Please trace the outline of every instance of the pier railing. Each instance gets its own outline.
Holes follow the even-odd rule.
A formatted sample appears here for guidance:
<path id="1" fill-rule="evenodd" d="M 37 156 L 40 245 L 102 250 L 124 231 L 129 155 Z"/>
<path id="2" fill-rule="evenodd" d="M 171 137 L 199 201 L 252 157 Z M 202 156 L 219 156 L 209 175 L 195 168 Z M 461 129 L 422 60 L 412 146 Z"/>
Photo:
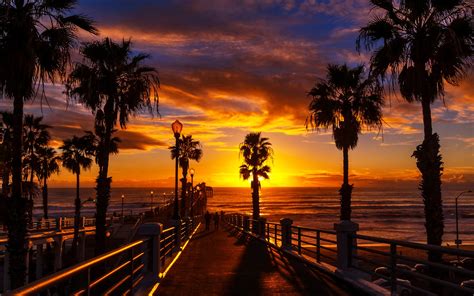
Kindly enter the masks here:
<path id="1" fill-rule="evenodd" d="M 353 240 L 348 240 L 353 244 L 350 248 L 354 250 L 351 254 L 350 267 L 357 269 L 371 275 L 372 279 L 376 280 L 380 283 L 386 282 L 392 292 L 406 291 L 411 294 L 434 295 L 464 295 L 469 294 L 474 296 L 474 289 L 460 285 L 465 280 L 474 279 L 474 252 L 465 250 L 397 240 L 388 239 L 356 234 L 352 234 Z M 443 260 L 439 262 L 428 261 L 427 257 L 429 252 L 434 252 L 442 256 Z"/>
<path id="2" fill-rule="evenodd" d="M 375 237 L 357 234 L 358 225 L 348 221 L 335 224 L 335 230 L 327 230 L 293 226 L 291 219 L 283 218 L 279 223 L 267 222 L 265 218 L 258 220 L 251 219 L 247 216 L 238 214 L 226 215 L 226 222 L 232 227 L 257 238 L 302 260 L 307 264 L 333 272 L 337 276 L 347 279 L 351 277 L 351 282 L 362 288 L 373 289 L 375 285 L 384 288 L 387 294 L 398 295 L 474 295 L 474 289 L 464 281 L 474 278 L 474 252 L 466 250 Z M 427 256 L 429 252 L 436 252 L 444 259 L 439 262 L 428 261 Z"/>
<path id="3" fill-rule="evenodd" d="M 138 289 L 141 282 L 148 278 L 158 282 L 163 275 L 163 271 L 172 260 L 175 254 L 180 251 L 181 246 L 186 242 L 199 225 L 199 216 L 192 219 L 188 219 L 176 222 L 174 226 L 164 229 L 161 223 L 146 223 L 141 226 L 137 234 L 143 238 L 99 256 L 65 269 L 15 290 L 6 293 L 6 295 L 28 295 L 42 293 L 64 295 L 133 295 Z"/>

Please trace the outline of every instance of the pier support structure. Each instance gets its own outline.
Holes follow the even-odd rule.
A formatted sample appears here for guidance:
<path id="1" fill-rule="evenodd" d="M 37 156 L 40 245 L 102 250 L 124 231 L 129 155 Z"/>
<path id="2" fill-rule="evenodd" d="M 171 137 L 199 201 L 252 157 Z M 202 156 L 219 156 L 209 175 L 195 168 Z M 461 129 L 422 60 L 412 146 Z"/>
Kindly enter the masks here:
<path id="1" fill-rule="evenodd" d="M 284 249 L 291 250 L 292 229 L 291 229 L 293 222 L 294 221 L 288 218 L 284 218 L 280 220 L 281 230 L 282 235 L 281 240 L 282 245 L 280 246 Z"/>
<path id="2" fill-rule="evenodd" d="M 160 247 L 161 234 L 163 230 L 163 225 L 159 223 L 146 223 L 141 225 L 137 232 L 141 236 L 146 236 L 150 238 L 150 243 L 152 252 L 150 254 L 151 258 L 145 258 L 145 262 L 146 264 L 145 268 L 153 273 L 153 278 L 159 280 L 160 273 L 161 269 L 161 256 L 160 251 L 161 245 Z"/>
<path id="3" fill-rule="evenodd" d="M 358 224 L 348 220 L 344 220 L 334 224 L 334 229 L 336 230 L 337 244 L 337 268 L 344 270 L 348 268 L 356 263 L 352 259 L 355 254 L 356 256 L 356 239 L 353 237 L 359 229 L 359 225 Z"/>

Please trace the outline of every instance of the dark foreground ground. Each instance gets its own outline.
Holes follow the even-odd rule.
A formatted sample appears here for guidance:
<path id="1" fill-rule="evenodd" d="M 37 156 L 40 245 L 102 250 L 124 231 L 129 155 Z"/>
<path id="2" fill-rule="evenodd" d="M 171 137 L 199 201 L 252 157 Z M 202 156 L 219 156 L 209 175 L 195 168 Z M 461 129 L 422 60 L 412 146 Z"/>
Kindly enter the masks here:
<path id="1" fill-rule="evenodd" d="M 311 270 L 295 260 L 289 259 L 283 256 L 276 250 L 269 248 L 260 241 L 226 230 L 215 230 L 207 231 L 201 226 L 179 258 L 159 286 L 155 295 L 274 295 L 358 295 L 351 288 L 319 272 Z"/>

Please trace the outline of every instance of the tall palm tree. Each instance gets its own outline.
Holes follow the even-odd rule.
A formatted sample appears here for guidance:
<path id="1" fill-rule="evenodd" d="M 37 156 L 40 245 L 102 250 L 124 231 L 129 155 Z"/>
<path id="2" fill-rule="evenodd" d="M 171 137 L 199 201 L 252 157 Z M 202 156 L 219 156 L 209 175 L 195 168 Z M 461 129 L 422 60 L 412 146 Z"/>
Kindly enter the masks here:
<path id="1" fill-rule="evenodd" d="M 67 83 L 68 95 L 82 103 L 95 114 L 95 129 L 101 131 L 100 145 L 101 149 L 97 155 L 97 160 L 99 168 L 99 174 L 97 178 L 96 248 L 96 255 L 105 252 L 106 216 L 110 195 L 110 187 L 111 179 L 108 175 L 110 149 L 113 130 L 118 122 L 121 128 L 125 128 L 130 116 L 143 109 L 148 109 L 151 113 L 158 112 L 158 93 L 159 81 L 157 73 L 154 68 L 141 65 L 148 55 L 141 54 L 133 55 L 130 41 L 124 40 L 120 43 L 116 43 L 108 38 L 101 41 L 86 43 L 81 50 L 84 61 L 75 65 Z"/>
<path id="2" fill-rule="evenodd" d="M 39 151 L 46 148 L 51 138 L 49 131 L 50 126 L 42 123 L 43 117 L 36 117 L 32 115 L 24 115 L 23 136 L 23 164 L 24 182 L 33 186 L 35 173 L 36 173 L 39 167 Z M 27 208 L 28 216 L 28 221 L 31 222 L 33 213 L 33 193 L 31 190 L 29 195 L 24 192 L 22 193 L 28 197 L 28 204 Z"/>
<path id="3" fill-rule="evenodd" d="M 188 191 L 186 186 L 187 182 L 187 176 L 189 168 L 189 164 L 191 160 L 199 162 L 203 155 L 202 147 L 199 141 L 192 138 L 192 135 L 187 136 L 183 135 L 179 141 L 179 155 L 177 152 L 176 146 L 172 146 L 169 148 L 171 151 L 171 158 L 174 159 L 179 156 L 179 165 L 182 169 L 182 176 L 183 176 L 181 180 L 182 184 L 181 193 L 181 217 L 187 217 L 188 213 L 186 202 L 186 192 Z"/>
<path id="4" fill-rule="evenodd" d="M 270 143 L 268 138 L 262 137 L 260 132 L 255 133 L 250 133 L 246 135 L 244 142 L 240 144 L 239 149 L 240 154 L 243 158 L 244 163 L 240 167 L 240 174 L 244 180 L 252 179 L 251 183 L 253 212 L 252 215 L 253 220 L 258 220 L 260 217 L 259 194 L 259 190 L 261 186 L 259 178 L 268 179 L 271 169 L 266 163 L 269 158 L 272 158 L 273 154 L 272 144 Z"/>
<path id="5" fill-rule="evenodd" d="M 36 175 L 40 183 L 43 183 L 42 189 L 43 209 L 43 217 L 48 220 L 48 191 L 47 180 L 55 173 L 59 173 L 59 163 L 58 165 L 59 157 L 57 154 L 55 149 L 45 146 L 47 147 L 40 147 L 37 152 L 38 154 L 38 164 L 36 168 Z"/>
<path id="6" fill-rule="evenodd" d="M 371 0 L 383 15 L 376 17 L 361 29 L 357 44 L 359 50 L 362 43 L 367 50 L 373 50 L 371 61 L 371 72 L 384 80 L 388 71 L 391 75 L 389 77 L 397 80 L 402 97 L 409 102 L 421 102 L 424 128 L 424 139 L 422 144 L 417 147 L 413 155 L 417 160 L 417 166 L 422 176 L 420 187 L 425 207 L 425 225 L 428 244 L 441 245 L 444 231 L 444 218 L 442 208 L 441 183 L 442 165 L 438 135 L 432 131 L 431 105 L 436 99 L 443 96 L 445 83 L 456 85 L 472 64 L 474 33 L 472 25 L 472 16 L 473 6 L 462 0 L 421 0 L 415 1 Z M 440 254 L 430 253 L 430 260 L 441 260 Z"/>
<path id="7" fill-rule="evenodd" d="M 340 189 L 341 199 L 340 220 L 351 220 L 351 196 L 353 185 L 349 184 L 349 149 L 354 149 L 357 145 L 359 135 L 364 127 L 368 129 L 374 128 L 380 129 L 382 125 L 382 110 L 383 102 L 382 89 L 374 78 L 364 78 L 364 66 L 358 66 L 350 69 L 347 65 L 328 65 L 326 79 L 316 83 L 307 95 L 313 97 L 309 106 L 310 114 L 307 119 L 306 125 L 313 128 L 326 130 L 331 128 L 337 149 L 343 150 L 343 183 Z"/>
<path id="8" fill-rule="evenodd" d="M 22 195 L 22 150 L 23 106 L 24 102 L 34 97 L 37 87 L 41 87 L 45 81 L 54 81 L 58 78 L 64 78 L 66 67 L 69 62 L 69 52 L 77 38 L 76 33 L 79 28 L 91 32 L 96 32 L 89 19 L 83 16 L 69 13 L 75 8 L 77 0 L 58 0 L 54 1 L 46 0 L 27 1 L 23 0 L 14 1 L 8 0 L 0 0 L 0 91 L 7 97 L 13 100 L 13 112 L 14 116 L 13 131 L 13 144 L 14 148 L 12 158 L 12 195 L 9 211 L 8 233 L 9 239 L 7 246 L 11 262 L 9 265 L 11 282 L 13 288 L 20 286 L 24 283 L 26 272 L 26 246 L 25 242 L 26 228 L 25 206 L 26 202 Z"/>
<path id="9" fill-rule="evenodd" d="M 76 255 L 77 246 L 78 242 L 80 215 L 82 204 L 80 197 L 80 176 L 81 170 L 87 170 L 91 168 L 96 150 L 96 141 L 95 137 L 91 132 L 81 137 L 74 136 L 70 139 L 64 140 L 63 144 L 60 148 L 62 152 L 61 158 L 63 167 L 64 167 L 76 175 L 76 199 L 75 197 L 74 235 L 72 245 L 72 254 Z"/>

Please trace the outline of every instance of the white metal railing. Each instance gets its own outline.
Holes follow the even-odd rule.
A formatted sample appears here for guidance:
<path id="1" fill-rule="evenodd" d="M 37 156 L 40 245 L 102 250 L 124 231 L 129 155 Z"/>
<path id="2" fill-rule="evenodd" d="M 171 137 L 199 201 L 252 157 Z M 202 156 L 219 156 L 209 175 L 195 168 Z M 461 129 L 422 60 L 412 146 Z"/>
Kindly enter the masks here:
<path id="1" fill-rule="evenodd" d="M 147 275 L 151 274 L 156 280 L 160 279 L 162 271 L 171 260 L 184 242 L 189 238 L 191 234 L 200 224 L 197 217 L 193 219 L 186 219 L 169 228 L 163 230 L 162 225 L 158 223 L 144 223 L 139 230 L 139 234 L 145 238 L 133 242 L 102 255 L 65 269 L 15 290 L 7 292 L 6 295 L 26 295 L 42 293 L 65 295 L 133 295 L 138 289 L 140 284 Z M 113 260 L 121 260 L 117 264 L 113 264 Z"/>
<path id="2" fill-rule="evenodd" d="M 238 214 L 228 214 L 225 218 L 226 222 L 233 227 L 248 234 L 258 237 L 277 248 L 281 248 L 297 257 L 306 259 L 306 263 L 323 263 L 331 265 L 341 270 L 355 269 L 366 273 L 377 284 L 389 290 L 392 294 L 413 295 L 474 295 L 474 290 L 461 282 L 474 278 L 474 251 L 463 250 L 424 244 L 375 237 L 357 234 L 356 231 L 350 232 L 316 229 L 297 226 L 293 226 L 291 219 L 283 219 L 278 223 L 267 222 L 266 219 L 254 220 L 246 216 Z M 433 262 L 422 258 L 427 256 L 427 252 L 435 252 L 443 257 L 443 261 Z"/>
<path id="3" fill-rule="evenodd" d="M 391 292 L 395 293 L 400 290 L 414 291 L 423 295 L 463 295 L 467 294 L 474 295 L 474 289 L 460 285 L 465 280 L 474 279 L 474 252 L 472 251 L 451 248 L 425 244 L 354 234 L 351 243 L 357 240 L 357 244 L 352 245 L 351 249 L 357 250 L 351 254 L 351 267 L 370 274 L 374 280 L 382 279 L 388 282 Z M 443 260 L 435 262 L 427 260 L 429 251 L 438 253 Z M 461 259 L 472 262 L 470 266 L 463 266 Z"/>

